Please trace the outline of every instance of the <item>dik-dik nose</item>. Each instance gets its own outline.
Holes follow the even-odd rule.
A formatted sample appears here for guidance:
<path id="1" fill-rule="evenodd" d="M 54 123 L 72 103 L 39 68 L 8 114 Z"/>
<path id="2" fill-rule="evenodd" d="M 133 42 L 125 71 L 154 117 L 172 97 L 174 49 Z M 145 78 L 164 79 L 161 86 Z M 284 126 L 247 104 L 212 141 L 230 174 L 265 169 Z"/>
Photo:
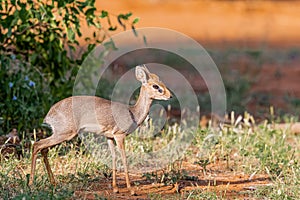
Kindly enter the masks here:
<path id="1" fill-rule="evenodd" d="M 168 90 L 167 89 L 168 94 L 169 98 L 168 96 L 169 99 L 173 98 L 173 97 L 172 93 Z"/>

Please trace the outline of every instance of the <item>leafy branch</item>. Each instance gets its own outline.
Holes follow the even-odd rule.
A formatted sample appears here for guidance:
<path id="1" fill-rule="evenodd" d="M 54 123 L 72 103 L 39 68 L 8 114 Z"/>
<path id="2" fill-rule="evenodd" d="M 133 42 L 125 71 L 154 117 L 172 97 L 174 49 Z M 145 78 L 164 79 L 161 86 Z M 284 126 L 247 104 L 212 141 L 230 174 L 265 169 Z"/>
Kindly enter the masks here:
<path id="1" fill-rule="evenodd" d="M 84 58 L 99 44 L 109 37 L 111 33 L 119 28 L 125 29 L 129 27 L 133 29 L 139 18 L 132 19 L 132 13 L 113 14 L 95 7 L 95 0 L 0 0 L 0 69 L 0 133 L 7 131 L 13 127 L 24 130 L 29 127 L 33 128 L 39 125 L 45 113 L 53 103 L 72 94 L 72 90 L 77 71 Z M 81 32 L 88 28 L 90 35 Z"/>

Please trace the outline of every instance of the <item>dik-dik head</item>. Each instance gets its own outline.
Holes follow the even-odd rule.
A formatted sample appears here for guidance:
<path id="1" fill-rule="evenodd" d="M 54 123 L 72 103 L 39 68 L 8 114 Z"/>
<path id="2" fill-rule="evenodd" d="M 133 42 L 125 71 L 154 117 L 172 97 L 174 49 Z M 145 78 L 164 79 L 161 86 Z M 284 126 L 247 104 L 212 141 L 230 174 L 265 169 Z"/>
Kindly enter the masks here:
<path id="1" fill-rule="evenodd" d="M 172 98 L 171 92 L 168 90 L 164 83 L 160 81 L 158 76 L 154 74 L 149 72 L 145 65 L 141 65 L 143 66 L 137 66 L 136 69 L 136 77 L 142 84 L 142 85 L 151 99 L 163 100 L 167 100 L 171 98 Z"/>

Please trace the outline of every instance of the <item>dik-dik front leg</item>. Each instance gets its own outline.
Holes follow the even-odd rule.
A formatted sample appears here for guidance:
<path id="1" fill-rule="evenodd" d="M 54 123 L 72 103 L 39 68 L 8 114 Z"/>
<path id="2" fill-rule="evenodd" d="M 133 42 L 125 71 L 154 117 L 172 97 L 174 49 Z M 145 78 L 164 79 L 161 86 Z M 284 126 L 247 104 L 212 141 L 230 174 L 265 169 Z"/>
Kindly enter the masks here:
<path id="1" fill-rule="evenodd" d="M 131 193 L 131 195 L 135 195 L 135 192 L 131 187 L 128 171 L 127 160 L 125 152 L 125 145 L 124 140 L 125 142 L 125 136 L 127 135 L 123 134 L 121 135 L 119 135 L 115 136 L 115 140 L 118 148 L 120 151 L 121 156 L 124 169 L 126 182 L 128 190 L 129 189 Z"/>
<path id="2" fill-rule="evenodd" d="M 108 138 L 108 145 L 110 149 L 112 157 L 112 162 L 113 178 L 112 183 L 113 191 L 114 193 L 118 193 L 119 192 L 116 182 L 116 157 L 114 141 L 113 139 Z"/>

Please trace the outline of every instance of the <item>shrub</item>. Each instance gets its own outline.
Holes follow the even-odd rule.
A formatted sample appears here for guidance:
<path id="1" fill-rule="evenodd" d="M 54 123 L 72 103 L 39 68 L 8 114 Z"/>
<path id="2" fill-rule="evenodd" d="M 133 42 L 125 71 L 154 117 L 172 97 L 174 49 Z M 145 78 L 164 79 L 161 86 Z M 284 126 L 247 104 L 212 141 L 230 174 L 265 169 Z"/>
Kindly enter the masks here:
<path id="1" fill-rule="evenodd" d="M 94 0 L 69 0 L 65 1 L 61 0 L 31 0 L 27 1 L 15 0 L 5 0 L 0 2 L 0 16 L 1 20 L 0 25 L 0 65 L 1 69 L 0 76 L 0 135 L 8 131 L 13 127 L 23 130 L 35 128 L 41 123 L 43 117 L 53 103 L 63 98 L 72 94 L 72 88 L 76 73 L 80 65 L 88 53 L 93 50 L 95 46 L 106 39 L 109 31 L 114 31 L 119 27 L 126 28 L 129 24 L 134 30 L 134 25 L 139 19 L 130 20 L 131 13 L 115 15 L 112 15 L 106 11 L 102 10 L 101 12 L 96 9 Z M 79 42 L 79 38 L 82 37 L 81 29 L 83 25 L 88 26 L 91 34 L 83 38 L 87 44 L 85 48 L 81 48 Z M 112 23 L 111 17 L 116 18 L 117 24 Z M 108 23 L 108 27 L 102 27 L 104 20 Z"/>

